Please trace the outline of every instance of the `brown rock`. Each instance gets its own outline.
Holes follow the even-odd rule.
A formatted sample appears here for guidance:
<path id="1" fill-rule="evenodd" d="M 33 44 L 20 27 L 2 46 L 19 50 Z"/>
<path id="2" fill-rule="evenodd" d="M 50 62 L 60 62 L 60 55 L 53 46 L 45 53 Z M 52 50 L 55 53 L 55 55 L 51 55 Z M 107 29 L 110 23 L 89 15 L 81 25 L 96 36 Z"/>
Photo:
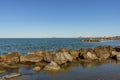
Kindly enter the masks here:
<path id="1" fill-rule="evenodd" d="M 82 59 L 93 60 L 98 59 L 98 58 L 95 53 L 93 48 L 89 48 L 87 49 L 80 49 L 80 58 Z"/>
<path id="2" fill-rule="evenodd" d="M 0 74 L 5 73 L 7 71 L 3 70 L 0 70 Z"/>
<path id="3" fill-rule="evenodd" d="M 20 54 L 17 52 L 8 52 L 8 54 L 2 57 L 4 62 L 11 63 L 19 63 L 20 61 Z"/>
<path id="4" fill-rule="evenodd" d="M 7 63 L 0 63 L 0 66 L 7 69 L 13 69 L 20 68 L 18 66 L 6 64 Z"/>
<path id="5" fill-rule="evenodd" d="M 44 58 L 45 52 L 43 51 L 34 51 L 36 52 L 31 52 L 24 56 L 21 56 L 20 58 L 20 62 L 39 62 L 44 60 Z"/>
<path id="6" fill-rule="evenodd" d="M 120 52 L 114 51 L 112 51 L 111 57 L 115 57 L 116 55 L 120 54 Z"/>
<path id="7" fill-rule="evenodd" d="M 60 66 L 56 63 L 53 61 L 51 61 L 51 63 L 45 66 L 44 70 L 60 70 Z"/>
<path id="8" fill-rule="evenodd" d="M 51 52 L 46 52 L 44 56 L 45 57 L 43 57 L 45 62 L 49 62 L 53 61 L 53 56 Z"/>
<path id="9" fill-rule="evenodd" d="M 61 48 L 56 51 L 58 52 L 68 52 L 68 50 L 64 48 Z"/>
<path id="10" fill-rule="evenodd" d="M 39 72 L 41 69 L 41 67 L 37 66 L 32 69 L 32 70 L 36 72 Z"/>
<path id="11" fill-rule="evenodd" d="M 72 62 L 72 60 L 73 60 L 71 55 L 67 52 L 55 52 L 53 55 L 53 60 L 58 64 L 63 64 L 67 62 Z"/>
<path id="12" fill-rule="evenodd" d="M 98 59 L 98 58 L 95 53 L 88 52 L 84 54 L 83 53 L 83 58 L 86 59 L 90 60 L 94 60 Z"/>
<path id="13" fill-rule="evenodd" d="M 78 50 L 69 50 L 69 52 L 73 59 L 75 59 L 79 58 L 79 54 L 80 54 Z"/>
<path id="14" fill-rule="evenodd" d="M 115 56 L 116 60 L 120 61 L 120 54 L 118 54 Z"/>
<path id="15" fill-rule="evenodd" d="M 114 49 L 118 52 L 120 52 L 120 46 L 116 46 Z"/>
<path id="16" fill-rule="evenodd" d="M 105 59 L 109 58 L 110 57 L 112 52 L 110 47 L 103 47 L 99 46 L 95 48 L 95 52 L 98 58 Z"/>

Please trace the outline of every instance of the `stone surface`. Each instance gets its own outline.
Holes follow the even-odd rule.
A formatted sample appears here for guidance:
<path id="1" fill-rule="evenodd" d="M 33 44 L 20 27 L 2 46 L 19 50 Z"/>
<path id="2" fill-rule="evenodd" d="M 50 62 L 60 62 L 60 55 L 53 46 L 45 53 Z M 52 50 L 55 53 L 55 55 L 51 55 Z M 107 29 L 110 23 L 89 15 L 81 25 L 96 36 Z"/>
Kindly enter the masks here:
<path id="1" fill-rule="evenodd" d="M 75 59 L 79 58 L 79 54 L 80 54 L 78 50 L 69 50 L 69 52 L 73 59 Z"/>
<path id="2" fill-rule="evenodd" d="M 39 72 L 41 69 L 41 67 L 37 66 L 31 69 L 34 70 L 32 71 Z"/>
<path id="3" fill-rule="evenodd" d="M 68 62 L 72 62 L 72 60 L 73 60 L 71 55 L 67 52 L 57 52 L 53 54 L 53 60 L 58 64 L 63 64 Z"/>
<path id="4" fill-rule="evenodd" d="M 8 52 L 8 54 L 2 57 L 4 62 L 9 63 L 19 63 L 20 61 L 20 54 L 17 52 Z"/>
<path id="5" fill-rule="evenodd" d="M 110 47 L 103 47 L 99 46 L 93 49 L 96 49 L 94 50 L 98 58 L 105 59 L 110 58 L 112 51 Z"/>
<path id="6" fill-rule="evenodd" d="M 59 65 L 53 61 L 51 61 L 51 63 L 45 66 L 44 70 L 60 70 L 61 69 Z"/>
<path id="7" fill-rule="evenodd" d="M 114 51 L 112 51 L 111 57 L 115 57 L 116 55 L 120 54 L 120 52 Z"/>
<path id="8" fill-rule="evenodd" d="M 118 60 L 119 62 L 120 58 L 120 54 L 118 54 L 115 56 L 116 60 Z"/>
<path id="9" fill-rule="evenodd" d="M 34 51 L 36 52 L 31 52 L 24 56 L 21 56 L 20 58 L 20 62 L 38 62 L 43 61 L 44 55 L 45 55 L 44 51 Z"/>
<path id="10" fill-rule="evenodd" d="M 53 56 L 51 52 L 46 52 L 44 56 L 44 61 L 47 62 L 51 62 L 53 60 Z"/>
<path id="11" fill-rule="evenodd" d="M 12 73 L 12 74 L 4 76 L 2 77 L 6 80 L 7 79 L 13 78 L 19 76 L 21 76 L 21 74 L 17 73 Z"/>
<path id="12" fill-rule="evenodd" d="M 116 46 L 114 49 L 118 52 L 120 52 L 120 46 Z"/>
<path id="13" fill-rule="evenodd" d="M 0 74 L 5 73 L 7 71 L 3 70 L 0 70 Z"/>
<path id="14" fill-rule="evenodd" d="M 64 48 L 61 48 L 56 51 L 58 52 L 68 52 L 68 50 Z"/>
<path id="15" fill-rule="evenodd" d="M 83 58 L 85 59 L 92 60 L 98 59 L 98 56 L 97 58 L 96 54 L 89 52 L 85 53 L 87 54 L 83 54 Z"/>
<path id="16" fill-rule="evenodd" d="M 11 65 L 4 63 L 0 63 L 0 66 L 7 69 L 16 69 L 20 67 L 12 65 Z"/>

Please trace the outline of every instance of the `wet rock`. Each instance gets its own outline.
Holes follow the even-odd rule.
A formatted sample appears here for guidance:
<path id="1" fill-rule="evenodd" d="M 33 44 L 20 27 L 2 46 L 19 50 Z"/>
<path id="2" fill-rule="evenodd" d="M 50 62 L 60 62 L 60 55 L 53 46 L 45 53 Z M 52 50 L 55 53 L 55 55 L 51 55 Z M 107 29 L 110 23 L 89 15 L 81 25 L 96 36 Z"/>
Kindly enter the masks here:
<path id="1" fill-rule="evenodd" d="M 111 47 L 103 47 L 99 46 L 94 49 L 96 50 L 94 50 L 98 58 L 105 59 L 110 58 L 112 52 Z"/>
<path id="2" fill-rule="evenodd" d="M 69 50 L 69 52 L 73 59 L 75 59 L 79 58 L 79 54 L 80 54 L 78 50 Z"/>
<path id="3" fill-rule="evenodd" d="M 17 52 L 8 52 L 8 54 L 2 57 L 3 61 L 7 63 L 19 63 L 20 61 L 20 54 Z"/>
<path id="4" fill-rule="evenodd" d="M 41 69 L 41 67 L 37 66 L 32 69 L 32 70 L 36 72 L 39 72 Z"/>
<path id="5" fill-rule="evenodd" d="M 0 66 L 7 69 L 16 69 L 20 67 L 12 65 L 11 65 L 4 63 L 0 63 Z"/>
<path id="6" fill-rule="evenodd" d="M 31 52 L 24 56 L 21 56 L 20 58 L 20 62 L 23 62 L 21 63 L 26 62 L 38 62 L 43 61 L 43 60 L 45 53 L 44 51 L 34 51 L 36 52 Z"/>
<path id="7" fill-rule="evenodd" d="M 3 79 L 4 80 L 16 77 L 21 76 L 21 74 L 17 73 L 13 73 L 9 75 L 7 75 L 2 77 Z"/>
<path id="8" fill-rule="evenodd" d="M 71 55 L 67 52 L 55 52 L 53 55 L 53 60 L 58 64 L 63 64 L 67 62 L 72 62 L 72 60 L 73 60 Z"/>
<path id="9" fill-rule="evenodd" d="M 0 70 L 0 74 L 5 73 L 7 71 L 3 70 Z"/>
<path id="10" fill-rule="evenodd" d="M 49 70 L 47 71 L 52 70 L 60 70 L 61 69 L 59 65 L 53 61 L 51 61 L 51 63 L 45 66 L 44 70 Z"/>

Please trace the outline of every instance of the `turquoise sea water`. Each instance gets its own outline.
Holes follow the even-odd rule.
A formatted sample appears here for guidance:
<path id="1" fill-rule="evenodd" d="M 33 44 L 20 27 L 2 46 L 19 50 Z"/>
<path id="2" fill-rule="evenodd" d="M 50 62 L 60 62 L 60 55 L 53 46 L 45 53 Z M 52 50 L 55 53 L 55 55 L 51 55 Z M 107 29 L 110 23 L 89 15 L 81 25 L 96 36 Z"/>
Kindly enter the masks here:
<path id="1" fill-rule="evenodd" d="M 42 71 L 37 73 L 31 70 L 32 66 L 30 66 L 26 68 L 22 68 L 14 70 L 7 70 L 9 71 L 3 74 L 0 74 L 0 76 L 14 72 L 17 72 L 23 74 L 22 76 L 11 79 L 12 80 L 120 80 L 120 62 L 113 60 L 109 60 L 111 61 L 107 61 L 100 63 L 96 62 L 88 63 L 71 63 L 62 69 L 64 69 L 64 70 L 60 72 L 55 73 L 51 73 Z M 0 39 L 0 52 L 2 56 L 8 52 L 15 51 L 13 52 L 18 52 L 22 54 L 26 54 L 28 52 L 41 50 L 45 50 L 54 51 L 58 49 L 59 48 L 76 49 L 76 50 L 82 48 L 89 48 L 99 46 L 109 46 L 109 45 L 114 47 L 115 46 L 120 46 L 120 42 L 119 40 L 115 41 L 111 41 L 97 42 L 90 43 L 84 42 L 80 42 L 80 38 L 38 38 L 34 39 L 30 38 L 26 39 L 20 38 L 22 39 L 11 38 L 13 39 Z"/>

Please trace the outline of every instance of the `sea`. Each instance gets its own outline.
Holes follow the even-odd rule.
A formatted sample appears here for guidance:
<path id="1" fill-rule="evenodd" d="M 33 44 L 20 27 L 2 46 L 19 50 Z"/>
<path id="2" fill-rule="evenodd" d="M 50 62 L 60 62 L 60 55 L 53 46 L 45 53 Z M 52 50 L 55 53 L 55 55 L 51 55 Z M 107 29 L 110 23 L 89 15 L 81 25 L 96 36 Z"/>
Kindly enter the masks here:
<path id="1" fill-rule="evenodd" d="M 54 73 L 48 72 L 43 71 L 43 70 L 39 72 L 33 72 L 31 69 L 31 67 L 23 68 L 25 67 L 15 70 L 8 70 L 6 73 L 0 74 L 0 78 L 1 77 L 7 74 L 13 73 L 13 72 L 22 74 L 23 75 L 15 78 L 10 79 L 13 80 L 120 80 L 120 61 L 110 60 L 105 62 L 100 63 L 96 62 L 88 63 L 71 63 L 66 67 L 65 67 L 63 71 Z M 28 52 L 37 51 L 45 50 L 50 51 L 55 51 L 60 48 L 65 48 L 69 50 L 71 49 L 78 50 L 82 48 L 92 48 L 98 46 L 110 46 L 114 47 L 116 46 L 120 46 L 120 40 L 114 40 L 98 42 L 80 42 L 81 39 L 84 39 L 82 38 L 0 38 L 0 55 L 4 55 L 8 53 L 9 52 L 18 52 L 22 55 L 24 55 L 28 53 Z"/>

